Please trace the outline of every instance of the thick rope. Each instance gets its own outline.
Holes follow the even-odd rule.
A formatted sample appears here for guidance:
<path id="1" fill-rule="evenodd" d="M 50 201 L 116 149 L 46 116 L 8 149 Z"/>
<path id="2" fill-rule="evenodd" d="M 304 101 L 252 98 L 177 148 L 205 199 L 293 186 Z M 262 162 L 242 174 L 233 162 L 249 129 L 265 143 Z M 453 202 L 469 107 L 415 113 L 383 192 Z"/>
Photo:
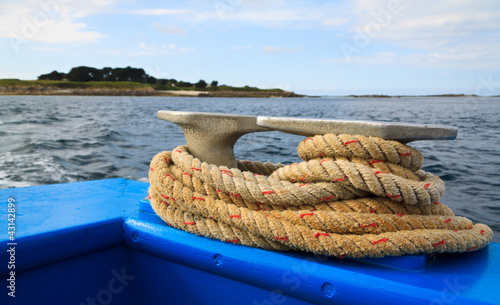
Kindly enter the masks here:
<path id="1" fill-rule="evenodd" d="M 244 161 L 238 161 L 238 168 L 231 169 L 205 163 L 189 154 L 185 146 L 179 146 L 171 152 L 163 152 L 154 157 L 151 163 L 149 196 L 153 209 L 169 225 L 196 234 L 238 244 L 276 250 L 287 250 L 292 249 L 339 257 L 376 257 L 437 252 L 460 252 L 473 251 L 484 247 L 491 241 L 493 233 L 490 228 L 482 224 L 473 225 L 467 218 L 455 216 L 449 207 L 439 202 L 444 193 L 444 183 L 438 176 L 422 171 L 423 155 L 413 148 L 395 141 L 389 141 L 373 137 L 328 134 L 305 139 L 298 145 L 298 152 L 303 162 L 286 166 L 278 164 Z"/>

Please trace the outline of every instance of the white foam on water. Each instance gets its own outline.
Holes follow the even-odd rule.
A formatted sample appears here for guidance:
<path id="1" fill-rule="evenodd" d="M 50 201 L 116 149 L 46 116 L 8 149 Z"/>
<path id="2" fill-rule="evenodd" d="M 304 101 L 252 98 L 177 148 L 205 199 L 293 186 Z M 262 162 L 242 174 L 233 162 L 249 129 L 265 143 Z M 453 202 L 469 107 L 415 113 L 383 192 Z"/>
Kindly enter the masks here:
<path id="1" fill-rule="evenodd" d="M 32 186 L 37 185 L 54 183 L 77 182 L 76 174 L 64 168 L 62 165 L 58 164 L 54 156 L 38 156 L 16 155 L 11 152 L 7 152 L 0 154 L 0 189 L 7 188 Z"/>

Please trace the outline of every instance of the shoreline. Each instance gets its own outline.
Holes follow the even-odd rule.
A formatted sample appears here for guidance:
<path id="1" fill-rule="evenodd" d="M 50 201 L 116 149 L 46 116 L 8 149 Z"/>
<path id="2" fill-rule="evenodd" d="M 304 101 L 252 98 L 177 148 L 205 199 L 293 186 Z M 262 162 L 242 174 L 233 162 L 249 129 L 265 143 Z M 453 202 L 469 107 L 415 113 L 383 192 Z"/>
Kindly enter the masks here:
<path id="1" fill-rule="evenodd" d="M 307 95 L 297 94 L 293 92 L 276 89 L 240 90 L 242 89 L 232 90 L 158 90 L 151 87 L 142 86 L 140 87 L 124 87 L 120 88 L 106 87 L 97 87 L 83 88 L 79 87 L 73 88 L 64 88 L 48 85 L 46 86 L 37 84 L 24 86 L 14 85 L 0 85 L 0 95 L 26 95 L 41 96 L 45 95 L 64 96 L 150 96 L 173 97 L 223 97 L 234 98 L 238 97 L 245 98 L 281 98 L 285 97 L 290 98 L 300 98 L 304 97 L 313 98 L 322 96 Z M 500 97 L 498 96 L 480 96 L 472 94 L 444 94 L 422 95 L 393 95 L 370 94 L 366 95 L 354 95 L 336 96 L 356 99 L 359 98 L 373 98 L 382 99 L 391 98 L 424 97 L 447 98 L 470 97 Z"/>
<path id="2" fill-rule="evenodd" d="M 293 92 L 274 90 L 226 90 L 222 91 L 214 90 L 207 90 L 203 91 L 193 90 L 156 90 L 152 88 L 65 88 L 65 89 L 49 86 L 0 86 L 0 95 L 45 95 L 68 96 L 76 95 L 77 96 L 159 96 L 182 97 L 258 97 L 262 98 L 285 97 L 305 97 L 305 95 L 300 95 Z"/>

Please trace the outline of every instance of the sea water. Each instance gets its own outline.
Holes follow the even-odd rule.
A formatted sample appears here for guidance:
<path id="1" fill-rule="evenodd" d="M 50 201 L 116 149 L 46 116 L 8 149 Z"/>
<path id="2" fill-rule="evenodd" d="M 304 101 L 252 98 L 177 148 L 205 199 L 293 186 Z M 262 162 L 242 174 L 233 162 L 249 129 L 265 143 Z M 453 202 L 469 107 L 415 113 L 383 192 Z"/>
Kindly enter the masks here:
<path id="1" fill-rule="evenodd" d="M 149 162 L 156 153 L 174 148 L 185 143 L 181 130 L 175 124 L 157 119 L 156 112 L 161 110 L 193 111 L 253 115 L 379 121 L 450 125 L 458 127 L 458 138 L 452 141 L 420 141 L 409 143 L 425 155 L 424 169 L 441 177 L 446 182 L 446 193 L 441 201 L 451 207 L 457 214 L 488 225 L 495 231 L 494 241 L 500 242 L 500 98 L 454 97 L 349 98 L 345 97 L 297 98 L 228 98 L 49 96 L 0 96 L 0 188 L 6 188 L 122 177 L 143 181 L 147 181 Z M 239 159 L 267 161 L 288 164 L 301 161 L 296 153 L 296 146 L 304 137 L 276 132 L 246 134 L 236 143 L 235 152 Z"/>

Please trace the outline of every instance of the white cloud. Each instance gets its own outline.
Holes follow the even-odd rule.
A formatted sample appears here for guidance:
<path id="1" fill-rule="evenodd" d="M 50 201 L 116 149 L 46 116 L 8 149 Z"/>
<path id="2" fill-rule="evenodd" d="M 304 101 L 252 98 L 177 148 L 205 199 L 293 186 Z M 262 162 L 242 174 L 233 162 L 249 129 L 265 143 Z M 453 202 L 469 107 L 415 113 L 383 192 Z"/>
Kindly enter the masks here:
<path id="1" fill-rule="evenodd" d="M 298 46 L 297 48 L 285 47 L 268 46 L 264 46 L 262 50 L 263 50 L 264 53 L 272 55 L 286 53 L 291 53 L 300 52 L 304 50 L 304 47 L 302 46 Z"/>
<path id="2" fill-rule="evenodd" d="M 323 22 L 327 25 L 333 25 L 332 22 L 343 23 L 348 22 L 339 16 L 339 7 L 343 5 L 338 2 L 320 2 L 310 3 L 303 1 L 283 1 L 279 0 L 267 1 L 263 0 L 259 1 L 231 1 L 217 1 L 210 7 L 202 11 L 197 12 L 192 20 L 198 23 L 209 21 L 227 22 L 233 24 L 239 23 L 255 25 L 271 28 L 306 29 L 313 29 Z"/>
<path id="3" fill-rule="evenodd" d="M 75 19 L 107 10 L 107 6 L 114 3 L 110 0 L 76 1 L 57 0 L 51 1 L 21 0 L 13 2 L 0 3 L 0 37 L 11 38 L 12 47 L 18 46 L 28 41 L 34 41 L 46 43 L 73 42 L 77 42 L 84 43 L 93 42 L 105 36 L 94 30 L 90 30 L 86 23 L 76 21 Z"/>
<path id="4" fill-rule="evenodd" d="M 111 5 L 115 3 L 115 0 L 92 0 L 91 3 L 97 6 L 107 6 Z"/>
<path id="5" fill-rule="evenodd" d="M 390 56 L 391 60 L 405 64 L 426 64 L 434 68 L 441 67 L 449 67 L 487 69 L 498 69 L 500 65 L 500 59 L 497 55 L 500 51 L 500 2 L 492 1 L 465 1 L 445 0 L 441 1 L 423 0 L 419 1 L 399 0 L 355 0 L 353 22 L 349 24 L 351 32 L 342 42 L 358 48 L 351 60 L 371 64 L 383 63 L 389 57 L 370 53 L 370 48 L 374 43 L 378 43 L 378 49 L 382 45 L 391 50 L 398 49 L 397 53 Z M 369 39 L 365 46 L 361 46 L 363 40 L 360 36 L 361 32 Z M 344 62 L 344 58 L 326 60 L 332 62 Z"/>
<path id="6" fill-rule="evenodd" d="M 377 65 L 386 67 L 391 66 L 404 67 L 440 69 L 442 68 L 449 69 L 469 69 L 492 70 L 500 69 L 500 63 L 495 57 L 497 53 L 491 55 L 489 51 L 471 50 L 473 49 L 450 49 L 445 52 L 419 51 L 414 51 L 408 54 L 404 54 L 396 52 L 380 52 L 372 54 L 362 54 L 325 59 L 320 61 L 321 63 L 342 64 L 355 64 L 363 66 L 373 65 Z M 500 45 L 495 48 L 500 50 Z"/>
<path id="7" fill-rule="evenodd" d="M 148 9 L 134 10 L 129 12 L 133 14 L 146 15 L 152 15 L 156 16 L 165 15 L 175 15 L 184 14 L 192 12 L 191 10 L 181 9 L 164 9 L 159 8 L 155 9 Z"/>
<path id="8" fill-rule="evenodd" d="M 440 46 L 461 39 L 468 38 L 477 34 L 492 31 L 497 33 L 500 29 L 500 3 L 495 1 L 457 1 L 453 0 L 435 1 L 430 0 L 412 1 L 391 1 L 400 3 L 396 10 L 391 10 L 386 1 L 356 0 L 358 20 L 354 27 L 364 28 L 370 24 L 378 23 L 382 28 L 378 37 L 418 47 L 429 47 L 429 42 L 433 47 L 436 43 Z"/>
<path id="9" fill-rule="evenodd" d="M 176 25 L 168 24 L 163 25 L 155 22 L 152 25 L 156 30 L 163 34 L 170 35 L 187 35 L 188 31 Z"/>

